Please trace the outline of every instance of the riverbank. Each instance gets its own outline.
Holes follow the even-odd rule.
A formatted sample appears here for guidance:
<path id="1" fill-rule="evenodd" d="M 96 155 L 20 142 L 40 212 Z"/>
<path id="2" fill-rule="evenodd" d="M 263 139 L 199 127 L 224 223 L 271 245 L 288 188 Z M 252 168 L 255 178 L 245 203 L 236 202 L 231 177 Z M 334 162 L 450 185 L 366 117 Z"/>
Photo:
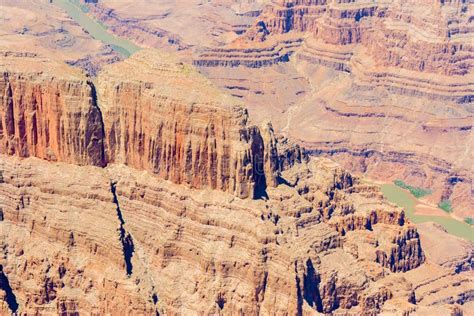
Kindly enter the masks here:
<path id="1" fill-rule="evenodd" d="M 379 185 L 384 196 L 391 202 L 403 208 L 410 221 L 416 224 L 420 224 L 426 222 L 434 222 L 442 226 L 448 233 L 474 242 L 474 227 L 466 223 L 461 219 L 458 218 L 420 200 L 415 198 L 408 190 L 399 187 L 391 183 L 371 182 L 374 184 Z"/>

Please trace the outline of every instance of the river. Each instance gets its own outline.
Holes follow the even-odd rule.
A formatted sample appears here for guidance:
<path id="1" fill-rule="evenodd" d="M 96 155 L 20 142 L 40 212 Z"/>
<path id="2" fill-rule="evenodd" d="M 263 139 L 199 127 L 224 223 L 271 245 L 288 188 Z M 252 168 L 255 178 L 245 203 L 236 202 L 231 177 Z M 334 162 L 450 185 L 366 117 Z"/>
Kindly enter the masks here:
<path id="1" fill-rule="evenodd" d="M 465 222 L 462 222 L 450 217 L 437 216 L 419 215 L 415 215 L 415 206 L 418 202 L 416 198 L 411 195 L 408 191 L 399 187 L 394 184 L 382 184 L 381 189 L 385 197 L 390 201 L 405 209 L 406 214 L 410 221 L 416 224 L 427 222 L 431 221 L 440 224 L 448 233 L 474 242 L 474 228 Z"/>
<path id="2" fill-rule="evenodd" d="M 92 18 L 88 16 L 83 8 L 87 8 L 85 6 L 81 6 L 77 1 L 71 0 L 53 0 L 53 3 L 65 10 L 72 19 L 73 19 L 95 39 L 102 41 L 103 43 L 111 46 L 116 51 L 126 57 L 128 57 L 135 52 L 141 49 L 141 48 L 130 41 L 126 39 L 115 36 L 107 31 L 107 28 L 103 25 L 99 23 Z"/>

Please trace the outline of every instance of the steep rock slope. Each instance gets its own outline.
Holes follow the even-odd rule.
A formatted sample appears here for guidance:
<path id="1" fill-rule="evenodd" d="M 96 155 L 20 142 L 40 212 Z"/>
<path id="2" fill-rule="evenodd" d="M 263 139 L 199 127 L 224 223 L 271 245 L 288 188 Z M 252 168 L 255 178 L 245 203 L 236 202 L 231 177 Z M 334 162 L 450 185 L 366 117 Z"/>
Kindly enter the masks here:
<path id="1" fill-rule="evenodd" d="M 22 157 L 32 156 L 54 161 L 103 166 L 110 162 L 123 163 L 139 169 L 145 169 L 178 183 L 184 183 L 197 188 L 208 187 L 232 192 L 241 197 L 253 197 L 265 191 L 266 185 L 277 185 L 278 166 L 270 161 L 274 151 L 273 132 L 270 127 L 265 127 L 262 134 L 259 128 L 248 123 L 248 115 L 244 108 L 212 86 L 190 66 L 178 63 L 171 56 L 145 51 L 122 63 L 110 66 L 97 80 L 98 92 L 93 83 L 66 66 L 36 56 L 10 52 L 3 53 L 3 64 L 1 128 L 2 143 L 1 152 Z M 130 74 L 129 80 L 117 81 L 125 73 Z M 96 105 L 99 99 L 101 109 Z"/>
<path id="2" fill-rule="evenodd" d="M 107 135 L 107 151 L 110 162 L 122 162 L 139 169 L 145 169 L 178 183 L 185 183 L 197 188 L 208 187 L 225 191 L 235 192 L 240 197 L 254 196 L 268 185 L 276 185 L 277 166 L 270 166 L 271 160 L 264 155 L 271 155 L 274 135 L 268 128 L 262 133 L 260 129 L 248 123 L 247 111 L 233 99 L 223 94 L 190 66 L 179 63 L 170 56 L 153 54 L 143 52 L 124 62 L 109 67 L 97 78 L 99 100 L 104 116 L 104 125 Z M 122 78 L 124 73 L 129 74 L 127 79 Z M 263 174 L 268 167 L 270 172 Z"/>
<path id="3" fill-rule="evenodd" d="M 195 191 L 123 166 L 110 166 L 104 169 L 47 163 L 32 158 L 22 161 L 2 156 L 2 240 L 5 251 L 2 266 L 21 312 L 79 312 L 116 313 L 123 309 L 123 300 L 127 301 L 126 313 L 148 313 L 154 312 L 187 313 L 194 311 L 260 313 L 308 311 L 312 309 L 329 312 L 337 309 L 368 312 L 382 309 L 381 303 L 374 305 L 373 300 L 387 300 L 393 296 L 401 300 L 399 308 L 414 308 L 409 302 L 410 284 L 402 281 L 401 290 L 384 285 L 387 276 L 397 277 L 398 271 L 407 271 L 420 265 L 424 260 L 416 230 L 403 221 L 403 214 L 374 199 L 365 200 L 364 194 L 347 193 L 350 178 L 323 161 L 312 163 L 300 171 L 303 175 L 298 189 L 285 186 L 268 190 L 269 202 L 237 199 L 226 193 L 214 194 L 210 191 Z M 309 195 L 292 194 L 313 185 L 309 192 L 320 197 L 312 203 Z M 464 284 L 458 291 L 464 293 L 470 288 Z"/>
<path id="4" fill-rule="evenodd" d="M 152 52 L 141 52 L 124 64 L 111 67 L 98 79 L 96 97 L 102 116 L 107 167 L 79 166 L 59 155 L 64 162 L 51 162 L 49 157 L 28 158 L 0 155 L 0 238 L 2 253 L 0 260 L 0 307 L 2 313 L 54 314 L 58 313 L 163 314 L 216 313 L 275 314 L 349 313 L 364 314 L 404 312 L 441 313 L 460 312 L 472 299 L 472 273 L 464 271 L 453 271 L 452 266 L 427 259 L 416 228 L 405 219 L 404 211 L 384 201 L 376 187 L 364 184 L 329 160 L 309 158 L 304 150 L 287 139 L 273 136 L 271 125 L 267 124 L 260 129 L 247 123 L 242 107 L 226 107 L 221 103 L 228 100 L 189 67 Z M 197 158 L 197 147 L 209 142 L 217 144 L 215 154 L 208 156 L 212 161 L 201 169 L 207 174 L 227 156 L 234 163 L 230 168 L 240 172 L 239 166 L 247 166 L 250 173 L 242 185 L 255 186 L 265 180 L 265 191 L 261 199 L 241 199 L 242 193 L 206 183 L 202 173 L 190 174 L 203 182 L 187 183 L 184 176 L 197 170 L 180 164 L 187 157 Z M 169 174 L 152 167 L 160 147 L 149 144 L 165 142 L 177 166 L 160 159 L 159 167 L 165 166 Z M 40 78 L 53 69 L 49 63 L 37 63 L 44 71 L 33 76 Z M 182 156 L 182 145 L 191 142 L 191 154 Z M 171 131 L 155 134 L 161 124 Z M 72 101 L 68 104 L 74 111 L 80 103 Z M 251 160 L 254 152 L 264 155 L 257 160 Z M 233 159 L 243 154 L 245 164 Z M 16 98 L 19 108 L 26 99 Z M 466 266 L 459 257 L 456 265 Z M 88 93 L 82 96 L 91 105 Z M 186 95 L 195 89 L 196 97 Z M 216 150 L 227 147 L 227 153 Z M 76 157 L 85 157 L 80 150 Z"/>
<path id="5" fill-rule="evenodd" d="M 54 161 L 61 161 L 84 165 L 105 166 L 103 143 L 104 138 L 101 113 L 96 103 L 94 87 L 91 82 L 86 80 L 82 73 L 63 64 L 39 57 L 34 54 L 9 52 L 1 52 L 0 59 L 0 67 L 2 74 L 0 81 L 0 152 L 11 155 L 17 155 L 21 157 L 33 156 Z"/>

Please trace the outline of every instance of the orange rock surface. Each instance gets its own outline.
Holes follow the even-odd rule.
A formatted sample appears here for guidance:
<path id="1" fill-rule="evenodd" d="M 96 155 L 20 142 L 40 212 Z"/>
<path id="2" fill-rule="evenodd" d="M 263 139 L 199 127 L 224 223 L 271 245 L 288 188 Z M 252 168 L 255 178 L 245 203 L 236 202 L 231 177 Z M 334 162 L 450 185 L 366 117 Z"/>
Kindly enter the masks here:
<path id="1" fill-rule="evenodd" d="M 96 107 L 101 119 L 98 124 L 82 125 L 95 130 L 100 127 L 107 166 L 103 167 L 88 160 L 87 146 L 80 146 L 69 155 L 57 154 L 55 162 L 34 148 L 35 143 L 25 142 L 26 155 L 14 150 L 0 154 L 0 240 L 2 252 L 0 259 L 0 312 L 24 314 L 72 314 L 76 313 L 145 315 L 158 314 L 308 314 L 336 313 L 343 314 L 446 313 L 467 311 L 471 298 L 473 275 L 467 268 L 472 264 L 472 246 L 455 239 L 457 254 L 446 260 L 433 255 L 431 245 L 425 252 L 417 228 L 407 220 L 402 210 L 384 200 L 376 187 L 366 185 L 328 159 L 309 157 L 305 150 L 286 138 L 275 137 L 270 123 L 258 128 L 249 122 L 244 107 L 221 92 L 189 66 L 152 51 L 144 51 L 122 63 L 107 67 L 94 83 L 67 67 L 41 58 L 4 54 L 5 69 L 15 64 L 30 65 L 24 69 L 16 66 L 16 77 L 29 78 L 21 84 L 47 90 L 56 82 L 65 82 L 54 91 L 56 103 L 44 102 L 47 111 L 36 110 L 39 122 L 48 121 L 50 112 L 59 121 L 65 118 L 86 122 L 96 114 L 78 109 Z M 28 89 L 13 89 L 16 97 L 4 98 L 3 111 L 14 101 L 13 109 L 20 109 L 32 104 L 27 96 Z M 79 130 L 59 139 L 81 144 L 90 130 Z M 84 88 L 82 96 L 69 97 L 78 87 Z M 20 122 L 15 114 L 8 116 L 8 124 Z M 160 149 L 170 159 L 159 158 Z"/>
<path id="2" fill-rule="evenodd" d="M 61 161 L 83 165 L 105 166 L 105 160 L 103 146 L 104 137 L 101 114 L 96 102 L 93 85 L 80 72 L 61 63 L 57 63 L 34 55 L 11 52 L 1 52 L 0 65 L 3 75 L 0 81 L 0 100 L 1 104 L 0 115 L 0 153 L 25 157 L 33 156 L 53 161 Z"/>

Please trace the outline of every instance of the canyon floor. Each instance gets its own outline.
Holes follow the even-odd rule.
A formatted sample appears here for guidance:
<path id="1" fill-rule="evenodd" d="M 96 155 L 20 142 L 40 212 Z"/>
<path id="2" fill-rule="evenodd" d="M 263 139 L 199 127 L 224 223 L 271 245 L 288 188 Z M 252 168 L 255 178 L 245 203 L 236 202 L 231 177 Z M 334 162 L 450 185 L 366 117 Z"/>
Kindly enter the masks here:
<path id="1" fill-rule="evenodd" d="M 0 3 L 0 167 L 0 314 L 28 315 L 176 315 L 204 314 L 319 315 L 471 315 L 474 308 L 473 239 L 474 196 L 472 192 L 474 84 L 474 5 L 464 1 L 375 1 L 237 0 L 133 1 L 5 0 Z M 409 191 L 426 192 L 417 199 Z M 409 190 L 392 184 L 396 180 Z"/>

